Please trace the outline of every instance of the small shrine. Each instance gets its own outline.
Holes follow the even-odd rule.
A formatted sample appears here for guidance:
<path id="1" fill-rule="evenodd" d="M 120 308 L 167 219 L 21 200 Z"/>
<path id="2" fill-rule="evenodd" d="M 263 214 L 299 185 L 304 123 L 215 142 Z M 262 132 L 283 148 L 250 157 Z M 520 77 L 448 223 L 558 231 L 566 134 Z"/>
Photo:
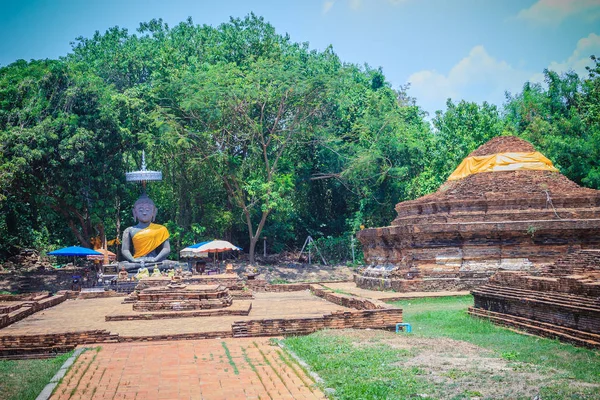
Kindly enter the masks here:
<path id="1" fill-rule="evenodd" d="M 390 226 L 361 230 L 357 236 L 362 244 L 366 263 L 370 266 L 354 277 L 357 285 L 362 288 L 385 290 L 411 291 L 464 290 L 478 286 L 499 270 L 533 271 L 552 264 L 569 251 L 600 248 L 600 191 L 581 187 L 561 174 L 545 156 L 535 150 L 531 144 L 517 137 L 506 136 L 494 138 L 470 154 L 436 192 L 411 201 L 402 202 L 396 205 L 397 217 Z"/>

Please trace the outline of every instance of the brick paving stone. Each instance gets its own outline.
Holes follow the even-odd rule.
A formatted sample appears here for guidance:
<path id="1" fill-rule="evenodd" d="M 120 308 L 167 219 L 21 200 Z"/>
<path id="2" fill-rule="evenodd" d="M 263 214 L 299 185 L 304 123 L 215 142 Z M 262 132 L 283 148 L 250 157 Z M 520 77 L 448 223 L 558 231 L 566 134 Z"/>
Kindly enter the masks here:
<path id="1" fill-rule="evenodd" d="M 121 343 L 103 344 L 101 348 L 88 350 L 79 357 L 55 391 L 52 400 L 69 399 L 199 399 L 210 400 L 291 399 L 326 399 L 323 393 L 315 387 L 313 382 L 292 359 L 287 358 L 287 363 L 281 359 L 281 348 L 270 345 L 269 339 L 263 338 L 233 339 L 229 338 L 184 341 Z"/>

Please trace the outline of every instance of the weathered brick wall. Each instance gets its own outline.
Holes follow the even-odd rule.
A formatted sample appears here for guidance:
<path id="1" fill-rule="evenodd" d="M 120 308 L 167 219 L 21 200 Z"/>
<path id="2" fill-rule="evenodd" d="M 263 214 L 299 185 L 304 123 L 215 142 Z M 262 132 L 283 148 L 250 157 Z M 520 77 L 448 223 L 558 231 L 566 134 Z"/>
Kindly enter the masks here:
<path id="1" fill-rule="evenodd" d="M 219 275 L 194 275 L 182 278 L 182 282 L 187 285 L 221 285 L 226 287 L 231 290 L 243 290 L 244 286 L 244 281 L 235 274 L 223 274 Z M 154 287 L 166 286 L 171 283 L 171 279 L 167 277 L 151 277 L 140 280 L 134 290 L 141 290 Z"/>
<path id="2" fill-rule="evenodd" d="M 116 342 L 118 337 L 105 330 L 90 330 L 92 331 L 71 332 L 56 334 L 22 335 L 6 335 L 0 336 L 0 358 L 18 359 L 17 358 L 45 357 L 72 350 L 78 345 L 85 344 L 111 342 Z"/>
<path id="3" fill-rule="evenodd" d="M 249 300 L 254 298 L 253 292 L 250 290 L 230 290 L 231 297 L 235 300 Z"/>
<path id="4" fill-rule="evenodd" d="M 53 293 L 62 290 L 68 290 L 73 288 L 73 276 L 80 276 L 78 287 L 90 287 L 94 285 L 97 280 L 96 272 L 83 269 L 77 269 L 74 270 L 29 271 L 6 274 L 7 273 L 0 274 L 0 290 L 12 292 L 25 293 L 48 291 Z"/>
<path id="5" fill-rule="evenodd" d="M 310 285 L 310 290 L 313 295 L 320 297 L 328 301 L 338 305 L 359 310 L 372 310 L 389 308 L 389 305 L 381 301 L 352 296 L 340 293 L 336 293 L 330 289 L 325 288 L 319 285 Z"/>
<path id="6" fill-rule="evenodd" d="M 425 279 L 407 279 L 383 278 L 370 277 L 359 275 L 354 275 L 354 280 L 358 288 L 373 290 L 391 290 L 399 292 L 413 292 L 458 291 L 469 290 L 487 282 L 487 278 L 475 278 L 471 279 L 451 278 Z"/>
<path id="7" fill-rule="evenodd" d="M 497 223 L 474 223 L 466 224 L 461 222 L 395 226 L 360 231 L 358 237 L 362 244 L 366 262 L 373 265 L 382 265 L 391 264 L 407 270 L 412 267 L 425 268 L 420 275 L 426 276 L 427 266 L 443 267 L 437 264 L 438 256 L 456 256 L 460 266 L 480 263 L 481 270 L 487 270 L 486 264 L 495 259 L 497 266 L 491 266 L 492 273 L 504 260 L 519 259 L 527 259 L 540 268 L 547 266 L 574 249 L 589 248 L 600 248 L 600 219 L 586 220 L 526 221 L 512 221 L 508 219 Z"/>
<path id="8" fill-rule="evenodd" d="M 306 282 L 297 283 L 275 284 L 269 284 L 266 280 L 262 279 L 255 279 L 246 281 L 246 287 L 256 292 L 292 292 L 297 291 L 310 290 L 310 286 L 314 284 L 322 284 L 330 283 L 347 282 L 342 280 L 338 281 L 328 281 Z"/>
<path id="9" fill-rule="evenodd" d="M 181 318 L 204 317 L 227 316 L 247 316 L 251 309 L 251 303 L 248 308 L 240 309 L 223 308 L 203 309 L 195 309 L 189 308 L 173 310 L 174 309 L 168 310 L 171 312 L 160 312 L 166 310 L 158 310 L 158 312 L 144 312 L 137 314 L 113 314 L 105 316 L 105 321 L 121 321 L 144 320 L 169 319 Z"/>
<path id="10" fill-rule="evenodd" d="M 74 345 L 115 341 L 118 336 L 111 333 L 105 330 L 91 330 L 89 331 L 69 332 L 57 334 L 18 335 L 0 335 L 0 346 L 4 349 L 30 347 L 50 347 L 54 345 Z"/>
<path id="11" fill-rule="evenodd" d="M 171 300 L 149 301 L 138 301 L 133 304 L 133 310 L 140 312 L 163 311 L 174 311 L 197 310 L 222 309 L 231 306 L 232 302 L 232 296 L 217 299 L 187 300 Z"/>
<path id="12" fill-rule="evenodd" d="M 147 336 L 138 336 L 132 337 L 122 336 L 118 337 L 118 342 L 136 342 L 174 340 L 189 340 L 212 339 L 229 338 L 233 337 L 231 330 L 226 331 L 202 332 L 179 334 L 161 335 Z"/>
<path id="13" fill-rule="evenodd" d="M 78 300 L 82 300 L 102 298 L 119 297 L 124 297 L 128 294 L 124 293 L 120 293 L 116 291 L 112 290 L 103 290 L 105 291 L 95 292 L 79 292 L 78 296 L 77 297 Z"/>
<path id="14" fill-rule="evenodd" d="M 254 291 L 259 292 L 291 292 L 298 291 L 309 290 L 311 283 L 301 283 L 279 284 L 270 284 L 264 280 L 261 279 L 257 280 L 250 280 L 246 281 L 246 286 Z"/>
<path id="15" fill-rule="evenodd" d="M 553 277 L 549 276 L 537 276 L 527 275 L 526 273 L 509 271 L 501 271 L 495 275 L 490 279 L 490 283 L 501 286 L 526 289 L 544 292 L 550 292 L 567 293 L 581 296 L 600 297 L 600 281 L 599 283 L 600 273 L 595 280 L 586 278 L 584 275 L 561 275 Z"/>
<path id="16" fill-rule="evenodd" d="M 0 329 L 14 323 L 42 310 L 52 307 L 66 300 L 66 296 L 59 294 L 52 296 L 46 295 L 35 296 L 33 300 L 21 303 L 17 306 L 9 307 L 5 310 L 0 310 Z"/>
<path id="17" fill-rule="evenodd" d="M 237 321 L 232 324 L 233 337 L 246 337 L 289 335 L 309 334 L 324 329 L 344 329 L 348 328 L 363 329 L 390 329 L 395 327 L 396 323 L 402 322 L 402 309 L 389 308 L 389 309 L 368 310 L 356 311 L 344 311 L 336 312 L 319 317 L 284 319 L 267 319 L 244 321 Z"/>
<path id="18" fill-rule="evenodd" d="M 486 319 L 494 323 L 524 331 L 540 336 L 557 339 L 577 345 L 593 348 L 600 348 L 600 335 L 569 328 L 554 324 L 537 321 L 533 321 L 529 319 L 508 314 L 500 313 L 473 307 L 469 307 L 468 312 L 471 316 Z"/>
<path id="19" fill-rule="evenodd" d="M 562 340 L 575 341 L 583 345 L 600 347 L 600 250 L 579 250 L 566 255 L 553 264 L 534 275 L 530 275 L 524 272 L 502 271 L 494 275 L 487 284 L 472 291 L 474 298 L 474 307 L 471 313 L 477 317 L 489 312 L 491 321 L 511 326 L 513 325 L 531 331 L 537 331 L 541 335 L 558 337 Z"/>
<path id="20" fill-rule="evenodd" d="M 535 299 L 533 296 L 512 298 L 504 295 L 495 295 L 487 293 L 474 292 L 474 307 L 495 312 L 523 317 L 536 321 L 544 322 L 579 330 L 595 333 L 600 333 L 600 306 L 595 309 L 580 305 L 557 302 L 553 304 L 545 299 Z"/>
<path id="21" fill-rule="evenodd" d="M 585 273 L 592 273 L 594 272 L 600 274 L 600 250 L 587 249 L 572 252 L 563 257 L 553 264 L 542 270 L 541 275 L 553 277 L 568 275 L 577 275 Z"/>
<path id="22" fill-rule="evenodd" d="M 34 299 L 39 297 L 40 296 L 47 297 L 49 294 L 49 292 L 32 292 L 34 293 L 14 294 L 1 294 L 0 297 L 0 302 L 25 301 L 30 300 L 34 300 Z"/>
<path id="23" fill-rule="evenodd" d="M 77 299 L 80 293 L 79 291 L 69 290 L 62 290 L 58 292 L 55 294 L 65 296 L 67 300 L 72 300 Z"/>
<path id="24" fill-rule="evenodd" d="M 148 311 L 171 310 L 175 311 L 209 309 L 229 307 L 232 303 L 232 297 L 226 287 L 222 285 L 207 286 L 205 285 L 192 285 L 182 289 L 178 289 L 163 287 L 152 287 L 133 294 L 129 297 L 128 302 L 134 301 L 133 308 L 134 311 Z"/>

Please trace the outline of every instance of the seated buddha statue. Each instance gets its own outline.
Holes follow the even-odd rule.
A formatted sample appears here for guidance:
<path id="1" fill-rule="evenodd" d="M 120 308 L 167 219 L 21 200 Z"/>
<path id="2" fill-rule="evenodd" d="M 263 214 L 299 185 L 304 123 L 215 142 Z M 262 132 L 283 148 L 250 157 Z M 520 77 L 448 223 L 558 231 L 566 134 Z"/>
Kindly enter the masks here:
<path id="1" fill-rule="evenodd" d="M 126 261 L 119 262 L 129 273 L 142 268 L 154 267 L 159 268 L 166 268 L 178 263 L 166 259 L 170 252 L 169 233 L 166 227 L 153 222 L 156 216 L 157 210 L 154 203 L 146 194 L 142 194 L 135 203 L 132 210 L 134 219 L 137 223 L 137 225 L 129 227 L 124 231 L 122 239 L 122 247 L 121 252 Z"/>

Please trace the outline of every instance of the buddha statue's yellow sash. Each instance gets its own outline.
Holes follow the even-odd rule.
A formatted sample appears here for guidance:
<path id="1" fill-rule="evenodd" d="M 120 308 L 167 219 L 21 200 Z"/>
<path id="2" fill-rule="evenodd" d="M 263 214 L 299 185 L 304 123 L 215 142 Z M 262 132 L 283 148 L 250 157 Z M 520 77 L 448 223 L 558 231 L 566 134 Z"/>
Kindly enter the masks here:
<path id="1" fill-rule="evenodd" d="M 508 152 L 482 156 L 475 156 L 465 158 L 448 179 L 448 181 L 457 180 L 473 174 L 485 172 L 514 171 L 521 170 L 543 170 L 557 172 L 558 170 L 553 165 L 551 161 L 539 152 Z"/>
<path id="2" fill-rule="evenodd" d="M 169 238 L 169 233 L 166 227 L 158 224 L 151 223 L 148 227 L 137 232 L 132 238 L 132 242 L 135 251 L 134 258 L 144 257 L 159 246 Z"/>

